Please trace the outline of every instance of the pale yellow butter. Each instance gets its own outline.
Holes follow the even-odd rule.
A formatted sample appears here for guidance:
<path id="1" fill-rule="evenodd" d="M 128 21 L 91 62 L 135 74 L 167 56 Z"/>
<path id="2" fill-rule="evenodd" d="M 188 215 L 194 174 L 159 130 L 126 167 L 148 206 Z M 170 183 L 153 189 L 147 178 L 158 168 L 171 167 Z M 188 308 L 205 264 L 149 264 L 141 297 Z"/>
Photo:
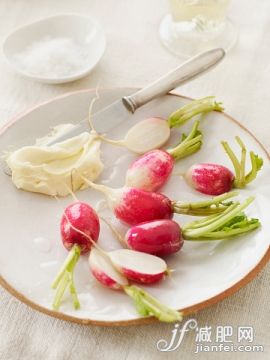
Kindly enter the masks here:
<path id="1" fill-rule="evenodd" d="M 84 132 L 77 136 L 50 146 L 45 144 L 60 133 L 68 130 L 73 126 L 70 124 L 65 124 L 52 129 L 52 133 L 42 139 L 38 139 L 35 145 L 23 147 L 9 154 L 6 159 L 8 165 L 12 172 L 12 180 L 16 187 L 27 191 L 36 192 L 53 196 L 67 196 L 69 193 L 69 189 L 76 191 L 86 186 L 78 173 L 80 173 L 91 181 L 95 181 L 101 173 L 104 167 L 101 158 L 100 145 L 102 144 L 95 134 Z"/>

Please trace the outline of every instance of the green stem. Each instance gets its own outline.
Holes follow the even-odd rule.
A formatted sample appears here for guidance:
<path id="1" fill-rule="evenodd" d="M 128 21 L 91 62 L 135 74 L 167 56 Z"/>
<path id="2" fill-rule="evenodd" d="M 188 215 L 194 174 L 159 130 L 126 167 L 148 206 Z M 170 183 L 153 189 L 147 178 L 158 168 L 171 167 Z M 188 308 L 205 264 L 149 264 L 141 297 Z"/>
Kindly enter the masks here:
<path id="1" fill-rule="evenodd" d="M 240 170 L 240 177 L 239 182 L 241 187 L 244 187 L 245 185 L 245 174 L 246 156 L 246 148 L 244 144 L 240 138 L 238 137 L 240 136 L 236 136 L 235 138 L 239 145 L 240 145 L 241 149 L 241 153 Z"/>
<path id="2" fill-rule="evenodd" d="M 191 131 L 187 137 L 184 133 L 181 141 L 176 147 L 167 149 L 167 153 L 171 154 L 175 161 L 176 161 L 189 155 L 199 150 L 202 144 L 202 136 L 201 132 L 198 130 L 199 122 L 200 121 L 196 121 L 193 126 Z"/>
<path id="3" fill-rule="evenodd" d="M 212 232 L 220 228 L 231 220 L 245 209 L 254 199 L 253 197 L 250 197 L 243 202 L 243 203 L 231 208 L 231 210 L 226 213 L 220 214 L 222 215 L 217 215 L 217 219 L 212 219 L 211 223 L 207 223 L 208 219 L 207 217 L 201 221 L 201 226 L 197 228 L 192 228 L 192 223 L 191 226 L 187 225 L 183 228 L 183 234 L 184 238 L 190 239 L 193 238 L 193 239 L 202 237 L 205 234 Z"/>
<path id="4" fill-rule="evenodd" d="M 223 141 L 221 143 L 225 151 L 229 157 L 233 165 L 235 172 L 235 176 L 234 185 L 236 188 L 238 184 L 241 176 L 241 165 L 238 160 L 234 153 L 227 142 Z"/>
<path id="5" fill-rule="evenodd" d="M 188 229 L 197 229 L 207 225 L 211 224 L 227 214 L 237 207 L 239 205 L 238 201 L 237 203 L 234 203 L 229 206 L 228 207 L 223 213 L 219 214 L 215 214 L 211 215 L 199 220 L 196 220 L 188 224 L 183 227 L 183 230 Z"/>
<path id="6" fill-rule="evenodd" d="M 137 311 L 143 316 L 153 316 L 163 322 L 170 322 L 181 321 L 183 317 L 182 313 L 170 308 L 160 302 L 144 290 L 143 289 L 133 285 L 123 287 L 123 289 L 127 295 L 131 297 L 134 301 Z"/>
<path id="7" fill-rule="evenodd" d="M 73 275 L 74 269 L 79 259 L 81 251 L 79 246 L 75 244 L 72 248 L 62 267 L 53 282 L 51 286 L 53 289 L 57 289 L 53 304 L 53 308 L 58 311 L 65 291 L 68 286 L 71 294 L 73 298 L 73 304 L 75 309 L 79 308 L 80 304 L 77 296 L 76 289 L 74 284 Z"/>
<path id="8" fill-rule="evenodd" d="M 229 231 L 224 230 L 206 233 L 198 239 L 196 238 L 185 238 L 185 240 L 192 241 L 205 240 L 214 241 L 224 239 L 230 239 L 238 235 L 240 235 L 254 230 L 260 227 L 260 223 L 261 222 L 257 221 L 256 222 L 249 224 L 242 228 L 232 229 Z M 249 221 L 258 220 L 256 219 L 252 219 Z"/>
<path id="9" fill-rule="evenodd" d="M 73 272 L 70 277 L 70 283 L 69 290 L 70 288 L 70 293 L 73 299 L 73 305 L 76 310 L 80 308 L 80 304 L 77 293 L 74 283 L 74 281 L 73 277 L 74 279 Z"/>
<path id="10" fill-rule="evenodd" d="M 54 310 L 59 310 L 60 304 L 66 289 L 69 283 L 69 277 L 67 272 L 65 272 L 62 277 L 59 283 L 56 294 L 54 299 L 53 306 Z"/>
<path id="11" fill-rule="evenodd" d="M 192 101 L 182 107 L 171 114 L 168 119 L 168 123 L 171 128 L 181 126 L 193 117 L 200 114 L 205 114 L 209 112 L 214 110 L 217 111 L 222 111 L 224 110 L 221 105 L 221 103 L 216 103 L 218 102 L 214 101 L 215 97 L 211 96 L 210 97 L 206 97 L 201 99 L 195 100 Z"/>
<path id="12" fill-rule="evenodd" d="M 251 164 L 252 168 L 251 171 L 246 175 L 245 180 L 246 184 L 250 183 L 252 181 L 256 178 L 258 172 L 261 168 L 263 164 L 263 162 L 262 158 L 259 158 L 258 155 L 254 154 L 253 150 L 252 152 L 251 150 L 250 155 Z"/>
<path id="13" fill-rule="evenodd" d="M 70 267 L 77 255 L 78 252 L 80 256 L 80 248 L 76 245 L 74 245 L 68 255 L 60 270 L 54 280 L 51 286 L 53 289 L 56 289 L 59 283 L 66 271 L 66 269 Z"/>
<path id="14" fill-rule="evenodd" d="M 180 214 L 197 216 L 201 216 L 220 213 L 225 211 L 231 204 L 231 202 L 227 203 L 223 202 L 228 199 L 238 195 L 238 192 L 234 191 L 235 192 L 229 192 L 215 197 L 209 200 L 205 200 L 196 202 L 174 202 L 173 205 L 174 212 Z"/>
<path id="15" fill-rule="evenodd" d="M 247 175 L 245 174 L 246 168 L 246 153 L 247 151 L 245 146 L 241 139 L 236 135 L 236 140 L 241 148 L 241 161 L 239 161 L 227 142 L 223 141 L 221 143 L 225 151 L 229 157 L 234 167 L 235 172 L 234 187 L 237 188 L 242 188 L 255 179 L 259 170 L 263 167 L 263 159 L 261 158 L 252 151 L 250 152 L 251 170 Z"/>

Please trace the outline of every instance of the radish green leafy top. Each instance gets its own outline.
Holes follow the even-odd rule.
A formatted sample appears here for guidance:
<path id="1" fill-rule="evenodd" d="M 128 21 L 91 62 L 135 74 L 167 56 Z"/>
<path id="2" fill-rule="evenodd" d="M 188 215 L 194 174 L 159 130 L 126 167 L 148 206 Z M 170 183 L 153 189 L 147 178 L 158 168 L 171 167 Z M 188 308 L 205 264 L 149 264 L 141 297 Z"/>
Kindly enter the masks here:
<path id="1" fill-rule="evenodd" d="M 167 151 L 174 159 L 176 161 L 180 159 L 188 156 L 196 152 L 201 148 L 202 142 L 202 135 L 201 131 L 198 130 L 199 122 L 200 121 L 196 121 L 193 126 L 190 133 L 187 135 L 182 133 L 182 137 L 181 141 L 178 145 L 173 148 L 167 149 Z"/>
<path id="2" fill-rule="evenodd" d="M 249 218 L 242 211 L 255 199 L 251 197 L 247 199 L 241 204 L 237 203 L 231 204 L 223 213 L 211 215 L 200 220 L 187 224 L 183 229 L 183 235 L 185 239 L 190 240 L 216 240 L 225 239 L 255 230 L 257 228 L 261 225 L 259 219 Z"/>
<path id="3" fill-rule="evenodd" d="M 182 107 L 171 114 L 168 119 L 168 123 L 171 128 L 183 126 L 181 125 L 185 124 L 189 120 L 195 116 L 205 114 L 211 111 L 215 110 L 220 112 L 224 110 L 221 103 L 215 101 L 215 96 L 211 96 L 192 101 Z"/>
<path id="4" fill-rule="evenodd" d="M 220 213 L 224 211 L 231 205 L 235 203 L 232 201 L 224 201 L 229 199 L 238 195 L 238 191 L 234 191 L 226 193 L 216 196 L 211 199 L 204 200 L 195 202 L 187 202 L 179 201 L 173 202 L 173 208 L 175 213 L 186 215 L 199 216 L 205 216 Z"/>
<path id="5" fill-rule="evenodd" d="M 225 151 L 229 157 L 233 165 L 235 172 L 234 188 L 242 188 L 244 187 L 255 179 L 259 170 L 263 167 L 263 159 L 261 158 L 252 151 L 251 150 L 249 154 L 251 163 L 251 170 L 246 175 L 246 155 L 247 151 L 245 146 L 240 137 L 236 136 L 235 138 L 241 149 L 241 157 L 240 162 L 237 158 L 235 154 L 227 142 L 223 141 L 221 143 Z"/>
<path id="6" fill-rule="evenodd" d="M 79 245 L 74 245 L 63 265 L 53 282 L 51 286 L 52 288 L 57 290 L 54 300 L 53 306 L 54 310 L 59 310 L 64 293 L 68 286 L 71 295 L 73 299 L 73 305 L 75 309 L 80 308 L 80 305 L 74 283 L 73 276 L 75 266 L 79 259 L 81 251 Z"/>
<path id="7" fill-rule="evenodd" d="M 128 286 L 124 287 L 124 291 L 133 299 L 137 310 L 140 315 L 145 316 L 155 316 L 159 320 L 163 322 L 173 322 L 182 320 L 182 313 L 170 308 L 163 304 L 162 304 L 156 299 L 144 290 L 136 286 L 132 285 L 133 286 Z"/>

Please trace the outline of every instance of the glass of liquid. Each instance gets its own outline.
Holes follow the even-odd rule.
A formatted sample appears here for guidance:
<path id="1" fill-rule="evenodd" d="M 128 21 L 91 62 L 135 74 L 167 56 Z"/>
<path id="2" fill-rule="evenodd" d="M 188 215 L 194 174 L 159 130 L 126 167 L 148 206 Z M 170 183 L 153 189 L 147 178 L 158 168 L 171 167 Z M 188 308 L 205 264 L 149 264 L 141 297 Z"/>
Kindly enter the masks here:
<path id="1" fill-rule="evenodd" d="M 192 56 L 209 49 L 220 47 L 227 51 L 231 50 L 237 39 L 237 32 L 235 26 L 227 17 L 230 0 L 169 0 L 170 13 L 164 17 L 161 23 L 159 31 L 161 40 L 168 50 L 181 57 L 187 57 Z"/>

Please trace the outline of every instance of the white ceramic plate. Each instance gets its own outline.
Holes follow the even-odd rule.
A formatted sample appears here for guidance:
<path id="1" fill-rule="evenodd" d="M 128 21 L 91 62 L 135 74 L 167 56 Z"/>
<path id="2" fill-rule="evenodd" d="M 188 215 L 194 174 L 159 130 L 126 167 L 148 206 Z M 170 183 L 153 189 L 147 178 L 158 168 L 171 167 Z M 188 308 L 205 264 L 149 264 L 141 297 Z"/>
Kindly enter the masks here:
<path id="1" fill-rule="evenodd" d="M 70 82 L 84 77 L 92 71 L 98 63 L 103 55 L 106 47 L 106 39 L 105 34 L 100 24 L 95 20 L 87 16 L 76 14 L 63 14 L 45 18 L 17 29 L 7 36 L 3 44 L 3 52 L 8 62 L 16 71 L 22 75 L 41 82 L 53 84 Z M 51 39 L 63 38 L 74 41 L 75 44 L 80 44 L 87 56 L 87 63 L 83 64 L 80 69 L 74 71 L 68 75 L 62 76 L 47 76 L 42 73 L 38 74 L 32 72 L 25 68 L 22 63 L 17 61 L 17 56 L 31 46 L 32 44 L 48 38 Z"/>
<path id="2" fill-rule="evenodd" d="M 93 279 L 88 269 L 86 256 L 81 258 L 75 271 L 75 279 L 81 305 L 81 310 L 74 310 L 70 298 L 66 297 L 59 313 L 52 311 L 51 307 L 54 291 L 50 289 L 51 282 L 67 254 L 61 243 L 59 232 L 59 223 L 63 207 L 72 202 L 71 198 L 62 199 L 60 205 L 53 198 L 17 190 L 13 185 L 10 178 L 0 172 L 0 217 L 1 221 L 0 262 L 1 284 L 18 298 L 33 307 L 50 315 L 75 322 L 108 325 L 135 324 L 154 320 L 140 318 L 133 306 L 132 302 L 126 295 L 104 288 Z M 269 160 L 267 155 L 256 139 L 229 116 L 219 113 L 211 113 L 201 121 L 201 126 L 204 136 L 204 144 L 200 152 L 176 164 L 176 172 L 182 172 L 191 164 L 202 161 L 215 162 L 231 166 L 220 145 L 220 139 L 228 140 L 234 145 L 234 135 L 240 135 L 246 145 L 264 158 L 265 164 L 256 181 L 241 192 L 241 199 L 251 194 L 256 195 L 256 200 L 247 211 L 250 216 L 261 218 L 262 225 L 261 229 L 248 235 L 228 241 L 207 242 L 199 243 L 186 242 L 181 252 L 167 259 L 169 267 L 175 269 L 173 276 L 154 286 L 147 287 L 148 291 L 168 305 L 176 309 L 184 309 L 185 313 L 193 312 L 212 304 L 235 292 L 253 278 L 269 259 L 270 229 L 269 215 L 270 211 Z M 91 89 L 65 95 L 37 107 L 16 119 L 1 131 L 0 151 L 18 147 L 47 133 L 50 127 L 60 123 L 77 122 L 86 116 L 90 100 L 93 95 Z M 101 181 L 114 187 L 123 185 L 126 167 L 136 157 L 125 149 L 102 144 L 103 156 L 106 167 Z M 173 95 L 168 95 L 139 109 L 131 120 L 121 124 L 110 133 L 111 137 L 122 138 L 128 128 L 138 120 L 151 115 L 157 115 L 165 118 L 174 110 L 189 100 Z M 178 176 L 173 176 L 163 191 L 172 199 L 200 199 L 204 196 L 194 191 Z M 96 108 L 101 108 L 123 95 L 129 94 L 135 90 L 126 88 L 105 90 L 101 91 L 101 97 Z M 99 243 L 109 250 L 119 247 L 109 230 L 103 224 Z M 96 207 L 103 196 L 89 189 L 78 193 L 79 199 L 87 201 Z M 176 142 L 179 135 L 179 129 L 172 134 L 172 142 Z M 182 224 L 188 220 L 182 216 L 176 216 L 177 220 Z M 191 124 L 187 124 L 183 130 L 187 130 Z"/>

